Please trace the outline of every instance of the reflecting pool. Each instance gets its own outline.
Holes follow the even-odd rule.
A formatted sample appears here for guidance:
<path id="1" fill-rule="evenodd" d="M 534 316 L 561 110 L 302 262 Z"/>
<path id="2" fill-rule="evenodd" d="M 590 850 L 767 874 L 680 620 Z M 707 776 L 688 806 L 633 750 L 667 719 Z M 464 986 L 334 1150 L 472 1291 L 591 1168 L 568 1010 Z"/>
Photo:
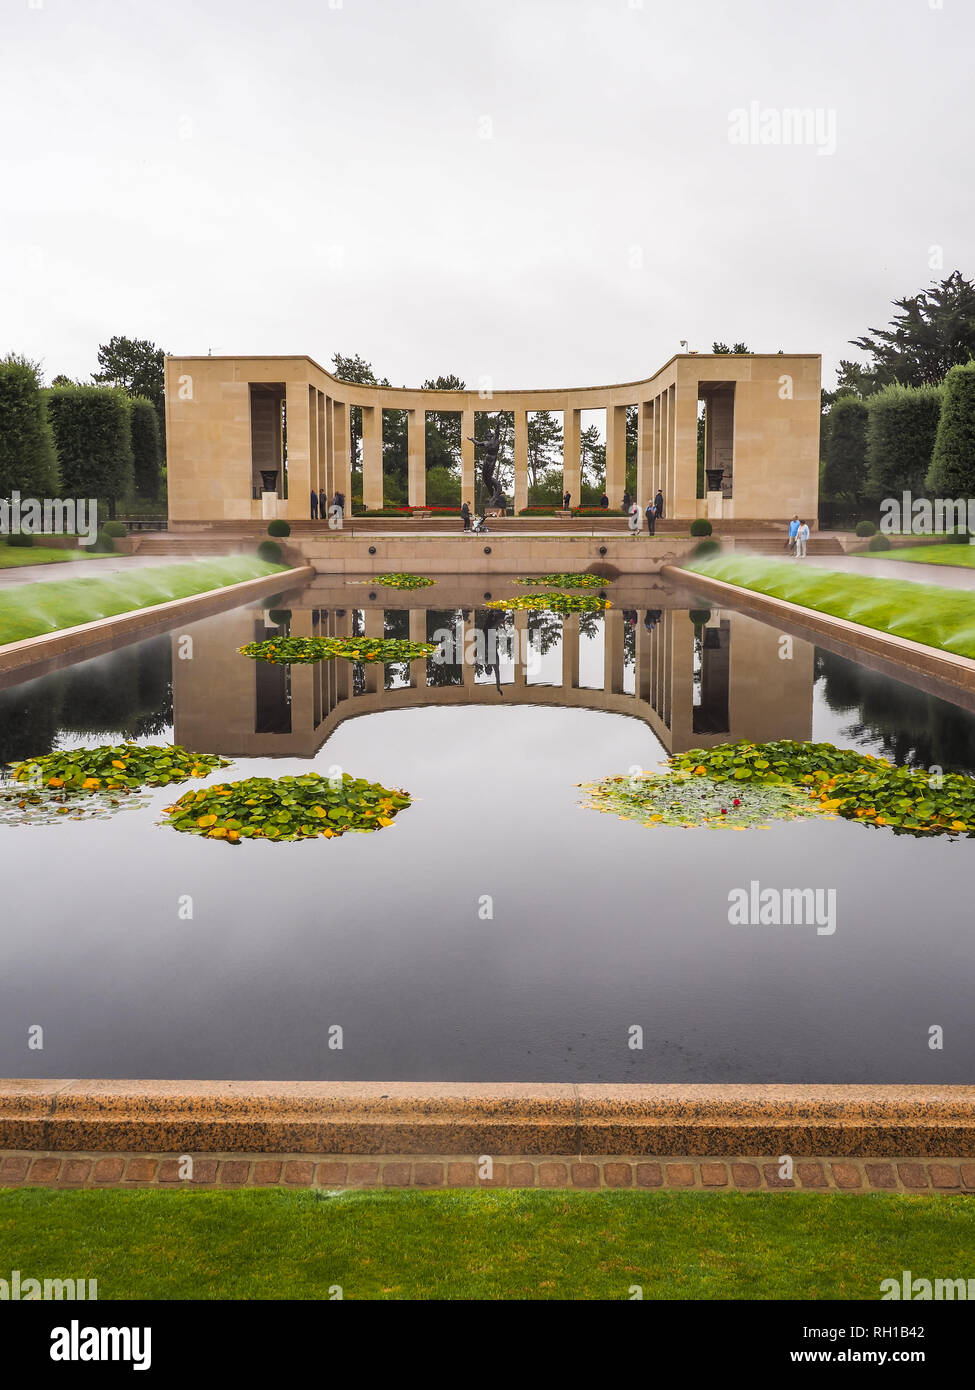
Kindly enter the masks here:
<path id="1" fill-rule="evenodd" d="M 171 787 L 108 820 L 0 828 L 5 874 L 4 967 L 0 976 L 0 1073 L 7 1076 L 495 1081 L 960 1082 L 972 1081 L 971 841 L 901 837 L 842 821 L 797 821 L 736 834 L 645 827 L 583 809 L 578 784 L 661 763 L 670 753 L 742 739 L 826 740 L 920 766 L 975 771 L 975 715 L 732 609 L 707 609 L 661 583 L 611 585 L 606 616 L 491 612 L 482 580 L 462 579 L 409 596 L 335 580 L 195 623 L 0 693 L 0 748 L 4 762 L 57 748 L 120 740 L 169 741 L 235 760 L 211 781 L 338 769 L 410 791 L 415 803 L 380 834 L 233 849 L 158 824 Z M 283 631 L 295 636 L 368 634 L 447 642 L 452 659 L 390 666 L 272 666 L 237 655 L 241 645 Z M 750 885 L 835 889 L 838 928 L 731 926 L 728 893 Z M 44 1027 L 43 1051 L 27 1048 L 31 1026 Z M 928 1048 L 931 1026 L 944 1028 L 944 1050 Z"/>

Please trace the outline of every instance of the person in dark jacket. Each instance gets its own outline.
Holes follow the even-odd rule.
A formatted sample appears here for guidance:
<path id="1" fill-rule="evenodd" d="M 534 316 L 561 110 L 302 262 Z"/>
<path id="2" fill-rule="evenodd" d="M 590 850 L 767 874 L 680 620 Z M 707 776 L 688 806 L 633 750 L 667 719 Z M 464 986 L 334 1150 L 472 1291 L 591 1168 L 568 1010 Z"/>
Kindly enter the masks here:
<path id="1" fill-rule="evenodd" d="M 310 497 L 310 516 L 312 520 L 318 519 L 319 509 L 319 497 L 315 490 L 311 490 Z"/>
<path id="2" fill-rule="evenodd" d="M 321 519 L 326 520 L 328 511 L 328 504 L 327 495 L 325 489 L 321 488 L 318 495 L 319 507 L 319 514 Z"/>
<path id="3" fill-rule="evenodd" d="M 654 503 L 650 502 L 645 509 L 649 536 L 653 537 L 655 533 L 656 509 Z"/>
<path id="4" fill-rule="evenodd" d="M 622 503 L 622 509 L 625 514 L 629 514 L 630 509 L 632 505 L 632 499 L 628 489 L 624 493 Z"/>
<path id="5" fill-rule="evenodd" d="M 664 515 L 664 500 L 662 491 L 659 487 L 654 498 L 654 503 L 657 519 L 663 519 Z"/>
<path id="6" fill-rule="evenodd" d="M 567 490 L 564 494 L 563 503 L 563 510 L 570 510 L 571 494 Z"/>
<path id="7" fill-rule="evenodd" d="M 463 532 L 469 532 L 471 525 L 471 512 L 468 502 L 464 501 L 461 508 L 461 514 L 463 521 Z"/>
<path id="8" fill-rule="evenodd" d="M 600 507 L 604 509 L 608 509 L 609 505 L 609 501 L 608 497 L 605 492 L 601 497 L 600 502 Z"/>

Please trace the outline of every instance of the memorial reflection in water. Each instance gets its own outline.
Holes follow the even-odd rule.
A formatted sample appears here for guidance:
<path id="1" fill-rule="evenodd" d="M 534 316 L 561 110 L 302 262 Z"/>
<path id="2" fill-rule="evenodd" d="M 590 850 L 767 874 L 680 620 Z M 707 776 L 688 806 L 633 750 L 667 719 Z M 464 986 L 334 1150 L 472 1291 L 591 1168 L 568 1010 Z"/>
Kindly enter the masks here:
<path id="1" fill-rule="evenodd" d="M 232 756 L 314 756 L 339 724 L 362 714 L 430 705 L 509 704 L 585 708 L 644 720 L 668 754 L 738 739 L 811 738 L 815 647 L 738 612 L 689 608 L 689 596 L 661 586 L 612 587 L 613 606 L 604 613 L 500 612 L 483 607 L 491 596 L 470 582 L 443 588 L 450 599 L 419 606 L 417 599 L 350 584 L 317 584 L 270 610 L 244 609 L 182 629 L 172 637 L 175 742 Z M 293 636 L 386 636 L 441 644 L 437 655 L 424 662 L 360 665 L 337 660 L 307 665 L 277 666 L 240 657 L 238 647 L 284 631 Z"/>

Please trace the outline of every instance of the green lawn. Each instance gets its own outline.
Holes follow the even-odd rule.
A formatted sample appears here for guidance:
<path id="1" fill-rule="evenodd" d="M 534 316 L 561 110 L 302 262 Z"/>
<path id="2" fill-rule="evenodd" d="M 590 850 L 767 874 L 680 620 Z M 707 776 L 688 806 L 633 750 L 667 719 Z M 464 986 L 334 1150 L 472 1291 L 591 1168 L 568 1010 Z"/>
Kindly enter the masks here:
<path id="1" fill-rule="evenodd" d="M 133 570 L 108 577 L 85 577 L 23 585 L 3 591 L 0 603 L 0 645 L 91 621 L 98 618 L 146 607 L 280 571 L 286 567 L 261 561 L 256 556 L 234 555 Z"/>
<path id="2" fill-rule="evenodd" d="M 755 556 L 722 556 L 683 565 L 684 569 L 757 591 L 915 641 L 969 657 L 975 657 L 975 592 L 907 581 L 807 567 L 794 560 L 778 560 Z"/>
<path id="3" fill-rule="evenodd" d="M 914 547 L 905 547 L 882 552 L 864 552 L 856 558 L 885 559 L 907 562 L 969 567 L 975 567 L 975 546 L 964 544 L 958 545 L 937 544 Z"/>
<path id="4" fill-rule="evenodd" d="M 747 1194 L 525 1191 L 348 1191 L 335 1194 L 268 1190 L 169 1192 L 154 1191 L 9 1189 L 0 1192 L 0 1269 L 35 1277 L 97 1278 L 99 1299 L 322 1299 L 338 1284 L 345 1299 L 628 1299 L 632 1285 L 641 1285 L 644 1299 L 877 1299 L 880 1281 L 909 1269 L 923 1277 L 967 1276 L 975 1241 L 975 1201 L 966 1197 L 831 1193 Z"/>
<path id="5" fill-rule="evenodd" d="M 50 547 L 34 546 L 29 548 L 13 547 L 0 543 L 0 569 L 55 563 L 78 560 L 89 560 L 109 558 L 109 554 L 104 552 L 91 552 Z"/>

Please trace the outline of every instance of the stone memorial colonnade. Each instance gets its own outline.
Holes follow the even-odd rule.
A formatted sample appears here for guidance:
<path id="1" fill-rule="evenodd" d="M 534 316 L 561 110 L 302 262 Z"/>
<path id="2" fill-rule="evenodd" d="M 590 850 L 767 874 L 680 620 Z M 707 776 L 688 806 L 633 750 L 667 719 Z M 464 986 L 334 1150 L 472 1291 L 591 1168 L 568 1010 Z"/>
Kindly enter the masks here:
<path id="1" fill-rule="evenodd" d="M 606 410 L 606 490 L 612 507 L 619 507 L 626 482 L 626 407 L 638 408 L 637 499 L 642 508 L 660 487 L 669 518 L 722 517 L 759 521 L 780 520 L 796 511 L 814 519 L 818 497 L 821 358 L 815 354 L 688 355 L 675 355 L 650 379 L 616 385 L 566 389 L 445 391 L 357 385 L 341 381 L 307 357 L 168 357 L 165 365 L 170 522 L 253 521 L 268 516 L 260 495 L 275 472 L 276 514 L 307 520 L 310 491 L 341 492 L 351 501 L 350 407 L 361 406 L 363 505 L 369 509 L 383 506 L 382 409 L 408 411 L 408 499 L 413 507 L 425 504 L 425 411 L 461 414 L 463 498 L 474 504 L 478 462 L 472 442 L 476 412 L 514 413 L 514 506 L 516 514 L 528 503 L 528 412 L 543 410 L 563 413 L 563 488 L 579 501 L 581 411 Z M 705 400 L 706 466 L 724 470 L 719 487 L 706 494 L 698 486 L 697 443 L 698 402 Z"/>

